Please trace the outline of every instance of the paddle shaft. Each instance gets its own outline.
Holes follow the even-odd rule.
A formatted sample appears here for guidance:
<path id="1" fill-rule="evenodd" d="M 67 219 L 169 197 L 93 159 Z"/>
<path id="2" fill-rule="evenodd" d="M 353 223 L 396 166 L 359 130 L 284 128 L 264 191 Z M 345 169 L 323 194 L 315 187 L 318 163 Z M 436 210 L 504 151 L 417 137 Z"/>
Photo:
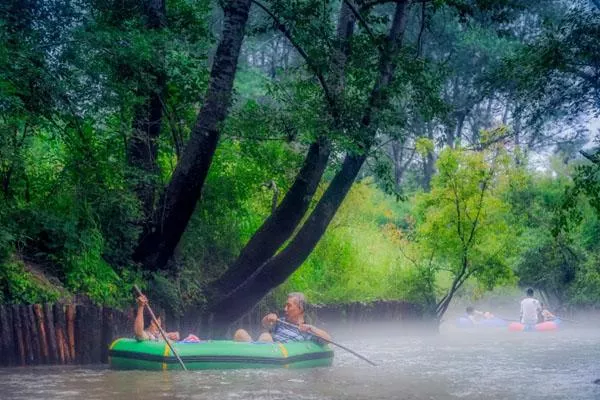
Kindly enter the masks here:
<path id="1" fill-rule="evenodd" d="M 177 353 L 162 328 L 158 322 L 156 317 L 148 303 L 145 304 L 153 320 L 158 328 L 160 333 L 182 367 L 186 371 L 188 370 L 182 360 Z M 139 297 L 143 295 L 140 289 L 135 284 L 134 287 Z"/>
<path id="2" fill-rule="evenodd" d="M 564 318 L 561 316 L 555 316 L 556 318 L 561 320 L 564 321 L 573 323 L 577 323 L 577 321 L 570 319 Z"/>
<path id="3" fill-rule="evenodd" d="M 577 323 L 577 321 L 569 319 L 564 318 L 560 316 L 556 316 L 555 314 L 555 318 L 564 321 L 573 323 Z M 510 322 L 520 322 L 520 320 L 510 319 L 503 318 L 499 317 L 497 317 L 497 318 Z M 548 320 L 551 321 L 553 320 Z M 547 322 L 546 320 L 545 322 Z"/>
<path id="4" fill-rule="evenodd" d="M 345 350 L 363 360 L 374 366 L 378 365 L 365 357 L 350 349 L 340 344 L 330 340 L 322 337 L 318 335 L 313 334 L 313 336 L 316 336 L 321 340 L 339 347 Z M 286 325 L 292 327 L 299 328 L 298 325 L 287 322 L 280 319 L 277 319 L 278 322 L 284 325 Z"/>

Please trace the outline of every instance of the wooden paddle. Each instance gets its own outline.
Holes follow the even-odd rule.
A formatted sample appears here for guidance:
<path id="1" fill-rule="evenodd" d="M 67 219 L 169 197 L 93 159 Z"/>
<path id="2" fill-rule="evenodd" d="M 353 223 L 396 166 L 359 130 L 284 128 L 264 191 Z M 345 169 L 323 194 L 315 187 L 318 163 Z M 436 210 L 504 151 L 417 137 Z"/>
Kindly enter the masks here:
<path id="1" fill-rule="evenodd" d="M 146 306 L 153 320 L 158 328 L 160 333 L 166 342 L 170 349 L 177 359 L 184 370 L 187 371 L 187 369 L 184 364 L 182 360 L 177 353 L 162 328 L 158 322 L 156 317 L 148 303 L 146 302 L 145 306 Z M 143 295 L 143 294 L 136 284 L 134 287 L 139 297 Z"/>
<path id="2" fill-rule="evenodd" d="M 341 348 L 345 350 L 374 366 L 378 365 L 365 357 L 350 349 L 342 345 L 330 340 L 324 338 L 320 336 L 313 333 L 312 335 L 317 337 L 327 343 L 332 344 Z M 276 321 L 284 325 L 285 325 L 299 329 L 298 325 L 290 323 L 286 321 L 279 319 Z"/>

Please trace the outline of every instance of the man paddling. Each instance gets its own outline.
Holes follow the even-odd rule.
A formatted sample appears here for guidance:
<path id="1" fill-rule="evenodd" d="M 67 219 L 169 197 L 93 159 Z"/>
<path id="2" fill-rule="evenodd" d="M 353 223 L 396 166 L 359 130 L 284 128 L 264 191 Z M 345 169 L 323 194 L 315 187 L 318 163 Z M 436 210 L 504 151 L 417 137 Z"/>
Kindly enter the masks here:
<path id="1" fill-rule="evenodd" d="M 274 313 L 270 313 L 265 316 L 262 321 L 262 326 L 270 332 L 263 332 L 259 337 L 257 341 L 268 342 L 278 342 L 283 343 L 293 341 L 314 340 L 318 341 L 321 338 L 331 340 L 330 335 L 325 331 L 305 323 L 304 316 L 306 300 L 304 294 L 299 292 L 289 293 L 284 309 L 285 319 L 279 319 L 278 315 Z M 247 330 L 239 329 L 234 333 L 234 340 L 238 341 L 247 342 L 253 341 Z"/>
<path id="2" fill-rule="evenodd" d="M 140 295 L 136 300 L 138 305 L 136 317 L 134 323 L 134 331 L 136 339 L 141 341 L 148 340 L 162 340 L 157 323 L 162 325 L 160 317 L 157 317 L 156 321 L 151 320 L 149 325 L 144 330 L 144 308 L 148 303 L 146 296 Z M 165 334 L 169 340 L 177 341 L 180 337 L 178 332 L 169 332 Z"/>

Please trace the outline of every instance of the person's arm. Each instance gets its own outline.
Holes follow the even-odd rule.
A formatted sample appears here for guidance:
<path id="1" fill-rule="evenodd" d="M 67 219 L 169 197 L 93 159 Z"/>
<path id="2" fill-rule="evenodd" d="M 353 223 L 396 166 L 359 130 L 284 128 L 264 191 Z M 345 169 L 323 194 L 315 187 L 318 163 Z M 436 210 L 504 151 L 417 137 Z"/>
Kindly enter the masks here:
<path id="1" fill-rule="evenodd" d="M 520 307 L 520 316 L 519 320 L 522 324 L 523 322 L 523 302 L 521 302 Z"/>
<path id="2" fill-rule="evenodd" d="M 316 336 L 324 339 L 329 341 L 331 340 L 331 336 L 324 330 L 308 324 L 300 324 L 298 327 L 300 331 L 307 332 L 308 332 Z"/>
<path id="3" fill-rule="evenodd" d="M 270 330 L 273 328 L 276 323 L 278 318 L 277 314 L 273 313 L 268 313 L 262 320 L 262 325 L 265 329 Z"/>
<path id="4" fill-rule="evenodd" d="M 138 306 L 137 310 L 137 314 L 134 323 L 134 331 L 136 339 L 141 340 L 148 340 L 148 337 L 144 329 L 144 307 L 147 301 L 146 297 L 142 295 L 142 296 L 138 297 L 137 302 Z"/>

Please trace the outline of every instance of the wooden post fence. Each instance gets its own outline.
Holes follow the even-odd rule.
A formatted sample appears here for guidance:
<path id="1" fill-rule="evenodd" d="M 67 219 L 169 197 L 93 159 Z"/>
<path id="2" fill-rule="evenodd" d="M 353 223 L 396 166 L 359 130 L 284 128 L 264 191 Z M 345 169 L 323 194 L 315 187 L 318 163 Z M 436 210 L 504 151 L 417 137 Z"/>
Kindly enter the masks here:
<path id="1" fill-rule="evenodd" d="M 42 364 L 95 364 L 108 362 L 108 347 L 117 337 L 133 337 L 134 307 L 123 311 L 106 307 L 56 303 L 58 304 L 13 305 L 0 305 L 0 367 L 37 365 Z M 308 312 L 312 322 L 325 327 L 330 323 L 356 323 L 362 321 L 385 320 L 418 320 L 421 316 L 417 306 L 411 303 L 378 301 L 371 303 L 354 303 L 333 305 L 313 306 Z M 256 335 L 260 329 L 260 323 L 264 314 L 271 311 L 262 306 L 258 306 L 230 327 L 243 327 L 250 330 Z M 200 315 L 187 315 L 187 320 L 174 320 L 169 328 L 174 330 L 179 328 L 183 337 L 190 333 L 203 335 L 199 332 L 193 332 L 189 329 L 200 329 Z"/>

